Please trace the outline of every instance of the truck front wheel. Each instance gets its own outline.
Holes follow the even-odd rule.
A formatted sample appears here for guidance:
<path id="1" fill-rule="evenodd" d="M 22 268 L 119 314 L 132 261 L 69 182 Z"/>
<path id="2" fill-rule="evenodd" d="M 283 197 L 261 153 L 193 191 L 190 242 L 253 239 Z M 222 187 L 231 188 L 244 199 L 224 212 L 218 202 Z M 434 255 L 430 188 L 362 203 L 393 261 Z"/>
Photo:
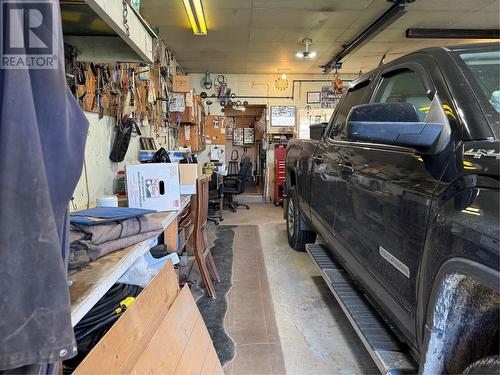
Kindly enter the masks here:
<path id="1" fill-rule="evenodd" d="M 316 234 L 314 231 L 302 230 L 300 224 L 302 219 L 300 209 L 299 209 L 297 193 L 295 186 L 292 186 L 288 191 L 287 199 L 288 201 L 286 205 L 287 209 L 286 217 L 288 240 L 290 246 L 297 251 L 305 251 L 305 244 L 310 243 L 314 243 L 316 238 Z"/>

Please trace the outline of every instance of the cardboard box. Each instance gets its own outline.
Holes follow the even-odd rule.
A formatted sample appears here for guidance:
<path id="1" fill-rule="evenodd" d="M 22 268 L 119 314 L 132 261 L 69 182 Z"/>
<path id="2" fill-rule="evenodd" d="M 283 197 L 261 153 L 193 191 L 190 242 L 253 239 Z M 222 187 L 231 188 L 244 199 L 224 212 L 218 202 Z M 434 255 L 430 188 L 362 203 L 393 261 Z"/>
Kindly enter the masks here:
<path id="1" fill-rule="evenodd" d="M 181 209 L 180 197 L 179 174 L 178 164 L 174 163 L 153 163 L 149 164 L 134 164 L 126 166 L 127 194 L 129 207 L 134 208 L 154 209 L 160 211 L 173 211 Z"/>
<path id="2" fill-rule="evenodd" d="M 202 175 L 202 166 L 200 162 L 196 164 L 179 164 L 180 188 L 181 194 L 196 194 L 196 179 Z"/>
<path id="3" fill-rule="evenodd" d="M 175 92 L 181 92 L 186 93 L 190 92 L 190 77 L 185 75 L 175 75 L 173 76 L 172 87 L 172 91 Z"/>

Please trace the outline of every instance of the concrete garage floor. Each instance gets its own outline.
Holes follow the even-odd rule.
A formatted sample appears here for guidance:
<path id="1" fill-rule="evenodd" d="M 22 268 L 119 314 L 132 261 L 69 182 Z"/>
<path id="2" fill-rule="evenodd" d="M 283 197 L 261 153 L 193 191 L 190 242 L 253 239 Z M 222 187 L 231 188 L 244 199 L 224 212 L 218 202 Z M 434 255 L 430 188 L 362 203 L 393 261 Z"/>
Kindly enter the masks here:
<path id="1" fill-rule="evenodd" d="M 240 208 L 237 213 L 224 211 L 224 225 L 254 225 L 258 227 L 263 256 L 263 265 L 260 271 L 253 261 L 239 249 L 247 249 L 250 253 L 258 241 L 258 237 L 250 243 L 241 241 L 249 241 L 248 235 L 236 233 L 234 247 L 233 288 L 228 295 L 229 307 L 225 322 L 226 329 L 236 343 L 236 358 L 225 367 L 226 374 L 275 374 L 279 373 L 296 374 L 331 374 L 378 373 L 378 370 L 307 254 L 294 251 L 288 246 L 282 208 L 263 203 L 250 203 L 251 210 Z M 263 302 L 264 319 L 256 319 L 253 323 L 252 334 L 244 335 L 234 333 L 238 323 L 233 320 L 244 313 L 246 300 L 249 308 L 254 309 L 259 297 Z M 261 295 L 238 295 L 243 281 L 257 278 L 261 284 Z M 266 308 L 266 290 L 270 291 L 271 307 Z M 266 335 L 257 335 L 260 325 L 264 325 Z M 282 361 L 279 353 L 272 354 L 281 343 Z M 273 337 L 273 322 L 277 328 L 278 337 Z M 274 309 L 274 319 L 268 315 Z M 239 259 L 245 266 L 238 266 Z M 244 273 L 255 277 L 245 277 Z M 262 280 L 268 285 L 262 286 Z"/>

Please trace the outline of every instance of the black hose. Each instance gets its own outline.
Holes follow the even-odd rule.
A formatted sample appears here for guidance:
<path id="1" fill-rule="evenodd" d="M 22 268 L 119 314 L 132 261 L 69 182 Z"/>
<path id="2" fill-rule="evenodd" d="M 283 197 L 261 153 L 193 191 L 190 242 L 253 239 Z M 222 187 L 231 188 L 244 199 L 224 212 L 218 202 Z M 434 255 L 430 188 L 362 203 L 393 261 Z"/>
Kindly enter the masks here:
<path id="1" fill-rule="evenodd" d="M 113 323 L 119 318 L 120 314 L 113 313 L 115 314 L 111 315 L 107 318 L 102 320 L 95 325 L 91 327 L 91 328 L 77 336 L 76 337 L 76 341 L 79 342 L 92 333 L 102 328 L 107 326 L 111 323 Z"/>

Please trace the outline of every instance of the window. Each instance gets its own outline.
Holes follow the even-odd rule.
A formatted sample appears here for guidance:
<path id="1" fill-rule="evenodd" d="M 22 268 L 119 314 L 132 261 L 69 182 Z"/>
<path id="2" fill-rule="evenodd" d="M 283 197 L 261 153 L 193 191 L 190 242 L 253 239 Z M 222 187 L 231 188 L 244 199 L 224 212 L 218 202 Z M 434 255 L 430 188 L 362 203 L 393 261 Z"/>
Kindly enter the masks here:
<path id="1" fill-rule="evenodd" d="M 353 106 L 365 103 L 366 96 L 369 90 L 369 79 L 358 84 L 349 90 L 345 97 L 342 101 L 338 112 L 335 117 L 333 125 L 329 135 L 330 138 L 337 138 L 342 131 L 344 127 L 346 119 L 350 111 Z"/>
<path id="2" fill-rule="evenodd" d="M 463 53 L 459 55 L 466 67 L 471 73 L 477 85 L 473 85 L 473 88 L 480 97 L 483 105 L 487 102 L 500 114 L 500 51 L 488 52 L 481 52 Z"/>
<path id="3" fill-rule="evenodd" d="M 426 94 L 426 90 L 420 77 L 413 71 L 405 69 L 389 76 L 384 77 L 378 89 L 373 102 L 378 103 L 410 103 L 414 105 L 421 121 L 424 121 L 426 115 L 430 105 L 431 101 Z"/>

